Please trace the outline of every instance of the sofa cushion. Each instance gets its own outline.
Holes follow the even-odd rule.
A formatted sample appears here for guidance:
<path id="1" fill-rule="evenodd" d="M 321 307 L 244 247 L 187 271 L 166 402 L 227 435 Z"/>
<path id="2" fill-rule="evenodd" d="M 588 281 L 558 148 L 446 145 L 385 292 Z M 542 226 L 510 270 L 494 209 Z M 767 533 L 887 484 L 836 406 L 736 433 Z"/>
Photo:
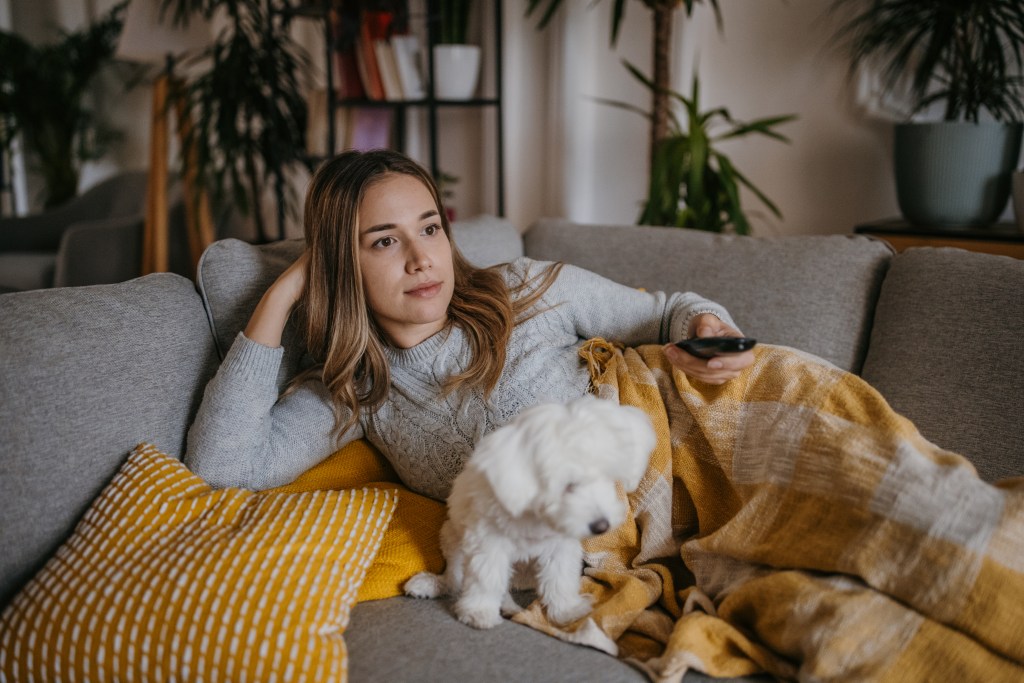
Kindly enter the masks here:
<path id="1" fill-rule="evenodd" d="M 216 359 L 201 300 L 191 282 L 179 276 L 164 273 L 113 285 L 0 294 L 0 501 L 0 549 L 0 605 L 48 559 L 136 444 L 149 440 L 172 454 L 182 454 L 186 432 Z"/>
<path id="2" fill-rule="evenodd" d="M 557 219 L 542 219 L 525 234 L 526 255 L 534 259 L 566 261 L 631 286 L 664 291 L 693 291 L 725 306 L 744 333 L 765 342 L 790 346 L 816 354 L 847 370 L 859 372 L 866 351 L 874 303 L 892 251 L 885 243 L 864 237 L 834 235 L 768 238 L 722 235 L 686 229 L 639 226 L 583 225 Z"/>
<path id="3" fill-rule="evenodd" d="M 490 630 L 476 630 L 461 623 L 454 617 L 451 600 L 421 600 L 399 597 L 386 600 L 360 603 L 353 609 L 351 622 L 345 637 L 350 656 L 350 681 L 387 681 L 391 683 L 421 683 L 425 681 L 500 681 L 504 683 L 639 683 L 650 680 L 643 674 L 617 658 L 588 647 L 571 645 L 526 626 L 507 621 Z M 771 677 L 715 678 L 691 670 L 683 677 L 683 683 L 743 681 L 771 681 Z M 521 604 L 527 602 L 526 595 L 516 595 Z"/>
<path id="4" fill-rule="evenodd" d="M 238 332 L 243 329 L 261 296 L 283 270 L 299 256 L 304 246 L 304 239 L 295 239 L 257 246 L 233 239 L 217 241 L 205 251 L 198 267 L 197 282 L 205 303 L 220 355 L 224 356 Z M 504 219 L 491 216 L 481 216 L 456 222 L 451 226 L 455 242 L 469 262 L 482 267 L 512 260 L 523 254 L 522 240 L 512 224 Z M 301 350 L 296 343 L 296 330 L 290 324 L 285 329 L 282 342 L 285 352 L 279 375 L 279 386 L 293 375 L 301 360 Z"/>
<path id="5" fill-rule="evenodd" d="M 954 249 L 915 248 L 896 255 L 881 290 L 863 376 L 881 392 L 896 410 L 912 420 L 926 438 L 946 449 L 968 456 L 986 480 L 1024 474 L 1024 431 L 1021 427 L 1024 411 L 1024 261 Z"/>
<path id="6" fill-rule="evenodd" d="M 299 493 L 253 492 L 237 489 L 213 490 L 177 460 L 146 444 L 134 450 L 121 470 L 91 506 L 71 538 L 0 615 L 0 680 L 191 680 L 193 671 L 196 680 L 287 680 L 344 681 L 347 653 L 342 637 L 357 590 L 378 548 L 396 501 L 394 491 L 367 489 Z"/>

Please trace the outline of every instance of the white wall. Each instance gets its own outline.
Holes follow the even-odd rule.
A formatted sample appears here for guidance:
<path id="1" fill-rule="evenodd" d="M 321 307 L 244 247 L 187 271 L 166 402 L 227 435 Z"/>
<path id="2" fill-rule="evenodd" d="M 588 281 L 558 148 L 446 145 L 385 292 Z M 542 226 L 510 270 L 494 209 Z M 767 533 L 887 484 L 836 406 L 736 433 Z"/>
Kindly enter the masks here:
<path id="1" fill-rule="evenodd" d="M 829 13 L 830 0 L 718 0 L 724 17 L 724 33 L 717 32 L 711 7 L 701 3 L 690 20 L 677 10 L 672 68 L 676 91 L 688 92 L 693 65 L 699 63 L 704 108 L 723 106 L 742 121 L 793 112 L 800 119 L 779 129 L 793 141 L 789 144 L 751 136 L 724 146 L 736 165 L 778 205 L 784 217 L 777 221 L 750 196 L 744 201 L 756 234 L 846 233 L 858 223 L 898 215 L 891 164 L 891 125 L 854 102 L 855 87 L 846 81 L 846 58 L 829 43 L 837 22 Z M 526 0 L 504 0 L 506 215 L 523 230 L 540 216 L 562 216 L 585 222 L 633 223 L 646 190 L 647 121 L 638 115 L 594 102 L 595 97 L 624 100 L 648 107 L 649 93 L 631 78 L 619 61 L 624 58 L 650 72 L 651 16 L 641 2 L 629 2 L 617 49 L 609 48 L 611 2 L 565 2 L 556 21 L 543 32 L 535 30 L 536 19 L 525 19 Z M 149 96 L 144 88 L 125 94 L 110 84 L 104 86 L 104 108 L 129 137 L 118 152 L 83 175 L 86 184 L 118 167 L 143 167 L 147 161 Z M 10 0 L 14 27 L 33 37 L 49 21 L 76 28 L 91 10 L 94 16 L 112 6 L 114 0 L 95 0 L 84 5 L 73 0 Z M 484 162 L 493 152 L 484 146 L 475 153 L 453 149 L 452 158 L 471 167 L 449 169 L 466 179 L 459 198 L 461 215 L 494 209 L 489 171 L 471 168 L 478 160 Z M 470 127 L 474 135 L 487 139 L 487 125 Z"/>

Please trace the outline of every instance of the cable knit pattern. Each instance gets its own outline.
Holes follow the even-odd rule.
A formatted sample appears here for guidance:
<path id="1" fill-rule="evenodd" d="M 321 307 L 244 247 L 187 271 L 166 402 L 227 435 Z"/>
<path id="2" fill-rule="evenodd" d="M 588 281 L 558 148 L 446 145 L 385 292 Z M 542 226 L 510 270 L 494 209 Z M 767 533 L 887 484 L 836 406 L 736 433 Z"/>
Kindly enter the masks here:
<path id="1" fill-rule="evenodd" d="M 443 501 L 479 438 L 509 421 L 524 408 L 542 401 L 566 402 L 585 394 L 589 386 L 589 373 L 576 352 L 585 339 L 599 336 L 631 346 L 684 338 L 691 317 L 708 311 L 735 326 L 723 308 L 694 294 L 644 293 L 567 264 L 536 306 L 534 316 L 516 326 L 510 338 L 503 371 L 495 389 L 487 399 L 478 389 L 441 395 L 444 379 L 465 369 L 470 355 L 466 338 L 460 328 L 448 328 L 411 349 L 387 349 L 392 374 L 389 400 L 376 413 L 360 415 L 359 425 L 340 437 L 332 433 L 333 415 L 323 384 L 312 382 L 276 401 L 275 375 L 282 351 L 262 346 L 239 335 L 210 385 L 189 436 L 185 463 L 214 486 L 265 488 L 287 483 L 349 441 L 365 436 L 388 458 L 405 484 L 415 491 Z M 540 273 L 549 264 L 522 258 L 506 266 L 505 277 L 511 286 Z"/>

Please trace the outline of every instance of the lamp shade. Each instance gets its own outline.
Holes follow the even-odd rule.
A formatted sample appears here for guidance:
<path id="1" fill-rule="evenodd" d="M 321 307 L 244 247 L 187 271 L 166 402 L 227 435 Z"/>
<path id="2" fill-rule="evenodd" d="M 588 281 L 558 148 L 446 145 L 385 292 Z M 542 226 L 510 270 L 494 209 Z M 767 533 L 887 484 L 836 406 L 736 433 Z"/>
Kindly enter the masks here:
<path id="1" fill-rule="evenodd" d="M 187 52 L 201 50 L 211 43 L 212 36 L 211 25 L 195 15 L 191 16 L 187 26 L 175 26 L 169 12 L 161 19 L 159 7 L 161 0 L 132 0 L 129 5 L 116 52 L 116 58 L 140 63 L 163 64 L 169 56 L 176 58 Z"/>

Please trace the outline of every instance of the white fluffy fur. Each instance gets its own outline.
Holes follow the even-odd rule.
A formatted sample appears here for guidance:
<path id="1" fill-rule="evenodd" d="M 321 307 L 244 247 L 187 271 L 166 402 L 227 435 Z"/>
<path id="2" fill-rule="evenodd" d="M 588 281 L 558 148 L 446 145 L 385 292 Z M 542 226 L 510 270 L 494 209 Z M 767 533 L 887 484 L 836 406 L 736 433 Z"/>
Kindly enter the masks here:
<path id="1" fill-rule="evenodd" d="M 656 439 L 651 423 L 643 411 L 588 396 L 570 403 L 540 405 L 524 411 L 511 422 L 483 438 L 461 474 L 455 480 L 448 501 L 448 518 L 441 530 L 441 545 L 447 564 L 443 576 L 425 572 L 413 576 L 404 586 L 407 595 L 424 598 L 456 595 L 455 613 L 462 622 L 478 628 L 490 628 L 500 623 L 502 613 L 509 614 L 519 610 L 508 592 L 513 563 L 531 561 L 537 573 L 537 590 L 549 618 L 556 623 L 570 623 L 590 612 L 590 601 L 578 592 L 583 558 L 580 540 L 615 528 L 625 520 L 626 500 L 615 491 L 618 482 L 627 493 L 639 486 Z"/>

